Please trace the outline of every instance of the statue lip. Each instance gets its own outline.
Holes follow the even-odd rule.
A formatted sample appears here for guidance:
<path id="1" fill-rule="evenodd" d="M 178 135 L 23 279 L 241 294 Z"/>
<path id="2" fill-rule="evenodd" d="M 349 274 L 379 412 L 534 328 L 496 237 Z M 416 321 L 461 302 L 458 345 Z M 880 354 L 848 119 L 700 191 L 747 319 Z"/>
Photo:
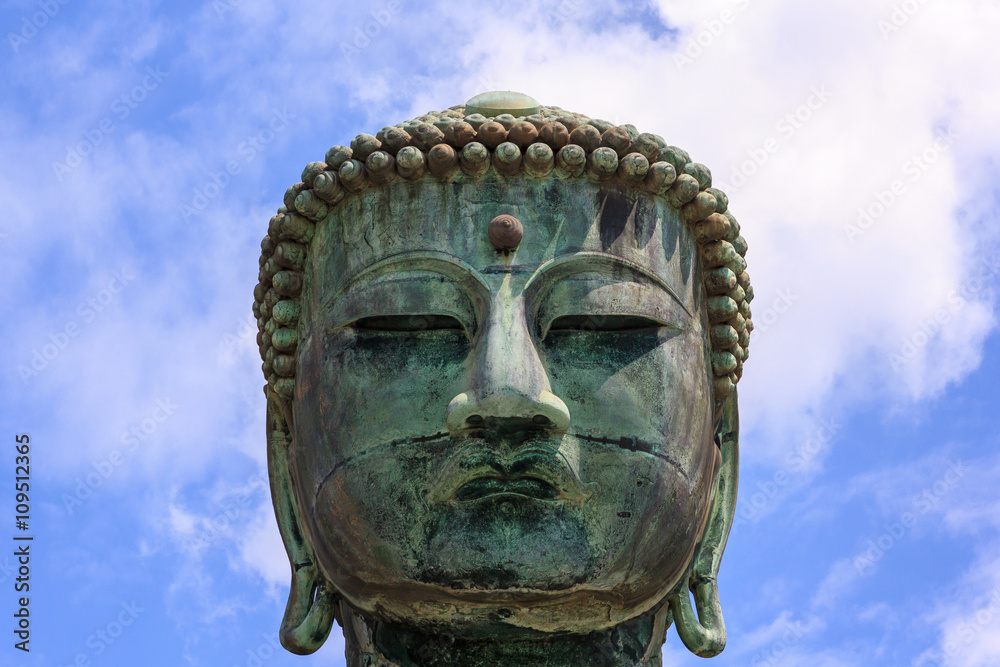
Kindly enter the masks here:
<path id="1" fill-rule="evenodd" d="M 434 504 L 471 502 L 493 496 L 518 496 L 545 501 L 582 503 L 592 495 L 566 459 L 557 449 L 538 444 L 498 448 L 483 442 L 476 442 L 465 446 L 451 458 L 443 471 L 429 487 L 428 500 Z"/>

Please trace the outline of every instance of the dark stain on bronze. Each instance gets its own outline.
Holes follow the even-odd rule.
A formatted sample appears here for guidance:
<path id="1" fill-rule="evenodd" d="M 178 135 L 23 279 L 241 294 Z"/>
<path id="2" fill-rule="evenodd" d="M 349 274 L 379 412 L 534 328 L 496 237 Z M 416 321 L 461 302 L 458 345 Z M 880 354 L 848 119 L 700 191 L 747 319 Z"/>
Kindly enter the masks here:
<path id="1" fill-rule="evenodd" d="M 599 222 L 600 234 L 603 249 L 607 251 L 612 245 L 623 233 L 629 221 L 635 216 L 636 202 L 634 198 L 618 192 L 609 192 L 605 197 L 602 203 Z"/>

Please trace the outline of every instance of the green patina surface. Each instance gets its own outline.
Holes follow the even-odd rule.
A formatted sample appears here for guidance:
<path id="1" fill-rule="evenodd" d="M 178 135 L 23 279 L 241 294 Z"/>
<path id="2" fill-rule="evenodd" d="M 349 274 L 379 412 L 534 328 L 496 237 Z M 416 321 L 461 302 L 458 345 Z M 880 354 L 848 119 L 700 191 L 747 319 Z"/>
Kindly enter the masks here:
<path id="1" fill-rule="evenodd" d="M 729 255 L 712 264 L 704 249 L 731 229 L 727 222 L 709 239 L 688 206 L 622 178 L 544 177 L 487 170 L 473 178 L 456 170 L 445 177 L 394 178 L 336 200 L 307 227 L 294 218 L 271 224 L 288 245 L 271 250 L 282 262 L 271 271 L 261 258 L 268 288 L 258 295 L 265 368 L 279 374 L 268 383 L 268 455 L 276 513 L 293 569 L 292 589 L 281 635 L 287 649 L 306 654 L 321 646 L 336 619 L 345 628 L 349 665 L 660 665 L 660 647 L 672 623 L 689 649 L 707 657 L 723 649 L 725 636 L 715 579 L 733 515 L 738 467 L 738 418 L 730 367 L 720 367 L 720 345 L 739 352 L 746 347 L 737 311 L 722 312 L 712 272 L 735 264 Z M 509 93 L 469 100 L 478 113 L 536 113 L 539 108 Z M 509 249 L 488 233 L 491 221 L 506 214 L 520 222 Z M 722 289 L 744 291 L 733 278 Z M 717 208 L 713 195 L 702 220 Z"/>

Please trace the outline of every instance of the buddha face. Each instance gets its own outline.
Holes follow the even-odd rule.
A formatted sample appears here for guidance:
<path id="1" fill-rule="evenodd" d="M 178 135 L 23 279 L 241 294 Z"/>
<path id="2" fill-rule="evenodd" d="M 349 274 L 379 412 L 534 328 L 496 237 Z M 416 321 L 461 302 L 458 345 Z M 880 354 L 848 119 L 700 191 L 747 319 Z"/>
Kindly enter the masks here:
<path id="1" fill-rule="evenodd" d="M 471 183 L 398 183 L 353 196 L 317 227 L 305 274 L 290 464 L 303 522 L 323 573 L 351 605 L 367 613 L 403 622 L 446 622 L 456 627 L 499 623 L 548 631 L 584 632 L 616 624 L 653 608 L 684 575 L 706 522 L 719 458 L 714 441 L 707 327 L 696 245 L 674 209 L 652 196 L 578 179 L 571 181 L 494 180 Z M 523 239 L 509 254 L 498 251 L 487 237 L 488 223 L 500 214 L 512 214 L 523 223 Z"/>

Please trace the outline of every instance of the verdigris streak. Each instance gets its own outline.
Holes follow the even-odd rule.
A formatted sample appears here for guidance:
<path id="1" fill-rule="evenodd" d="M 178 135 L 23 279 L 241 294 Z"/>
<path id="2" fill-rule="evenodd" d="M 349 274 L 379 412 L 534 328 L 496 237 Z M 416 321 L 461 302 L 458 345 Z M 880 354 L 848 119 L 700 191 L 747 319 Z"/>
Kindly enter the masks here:
<path id="1" fill-rule="evenodd" d="M 348 665 L 587 665 L 614 666 L 661 665 L 661 646 L 671 624 L 689 650 L 706 657 L 720 653 L 727 639 L 715 580 L 732 520 L 738 476 L 737 385 L 748 353 L 752 291 L 746 271 L 746 245 L 723 192 L 711 187 L 711 172 L 657 136 L 539 104 L 527 95 L 493 92 L 332 148 L 288 192 L 264 239 L 254 306 L 267 395 L 268 461 L 274 507 L 293 573 L 280 636 L 286 649 L 307 654 L 321 647 L 336 620 L 345 629 Z"/>

